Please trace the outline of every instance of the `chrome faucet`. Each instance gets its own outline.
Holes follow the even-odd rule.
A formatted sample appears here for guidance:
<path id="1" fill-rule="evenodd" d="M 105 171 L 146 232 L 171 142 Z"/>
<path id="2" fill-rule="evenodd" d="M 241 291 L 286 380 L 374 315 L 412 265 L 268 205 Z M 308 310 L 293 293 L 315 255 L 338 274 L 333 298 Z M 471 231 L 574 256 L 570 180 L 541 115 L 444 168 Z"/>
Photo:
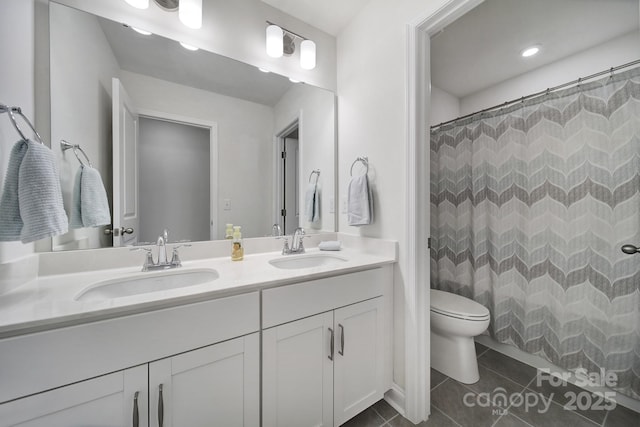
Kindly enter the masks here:
<path id="1" fill-rule="evenodd" d="M 272 236 L 277 237 L 283 236 L 282 235 L 282 231 L 280 226 L 278 223 L 274 223 L 272 227 Z"/>
<path id="2" fill-rule="evenodd" d="M 143 263 L 142 271 L 148 271 L 168 269 L 180 267 L 182 266 L 178 251 L 178 248 L 183 247 L 189 247 L 192 245 L 186 244 L 174 246 L 172 249 L 172 256 L 170 261 L 168 261 L 167 252 L 168 231 L 165 229 L 162 235 L 159 236 L 156 243 L 158 256 L 157 257 L 157 262 L 154 261 L 152 249 L 143 247 L 130 249 L 133 251 L 136 250 L 143 250 L 147 252 L 144 264 Z"/>
<path id="3" fill-rule="evenodd" d="M 294 232 L 291 241 L 291 246 L 289 246 L 286 236 L 284 236 L 285 241 L 284 246 L 282 252 L 283 255 L 294 254 L 300 254 L 305 253 L 305 251 L 302 240 L 303 240 L 305 233 L 304 228 L 298 227 Z"/>

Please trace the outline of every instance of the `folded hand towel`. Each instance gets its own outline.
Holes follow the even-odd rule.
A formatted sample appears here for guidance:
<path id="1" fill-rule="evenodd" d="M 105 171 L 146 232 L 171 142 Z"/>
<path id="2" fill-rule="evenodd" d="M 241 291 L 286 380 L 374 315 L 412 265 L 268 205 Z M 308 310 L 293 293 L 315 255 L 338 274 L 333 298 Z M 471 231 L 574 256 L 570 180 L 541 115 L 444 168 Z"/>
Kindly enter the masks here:
<path id="1" fill-rule="evenodd" d="M 371 189 L 369 185 L 367 174 L 358 176 L 352 178 L 349 184 L 348 191 L 348 201 L 347 205 L 348 215 L 348 225 L 355 226 L 370 225 L 373 221 L 373 199 Z"/>
<path id="2" fill-rule="evenodd" d="M 27 142 L 28 147 L 19 169 L 18 192 L 20 215 L 24 224 L 20 237 L 23 243 L 27 243 L 44 238 L 66 233 L 68 229 L 68 219 L 64 210 L 60 182 L 54 154 L 49 148 L 42 144 L 31 141 Z"/>
<path id="3" fill-rule="evenodd" d="M 19 171 L 25 154 L 27 150 L 27 145 L 26 141 L 21 140 L 14 145 L 10 153 L 8 167 L 5 178 L 3 192 L 0 201 L 0 241 L 15 241 L 20 240 L 23 224 L 20 212 L 18 192 L 19 182 Z"/>
<path id="4" fill-rule="evenodd" d="M 319 249 L 325 251 L 337 251 L 341 250 L 341 241 L 322 241 L 318 246 Z"/>
<path id="5" fill-rule="evenodd" d="M 76 174 L 74 183 L 72 207 L 70 227 L 74 228 L 89 227 L 95 227 L 111 223 L 111 217 L 105 188 L 98 170 L 91 167 L 81 166 Z"/>
<path id="6" fill-rule="evenodd" d="M 320 194 L 317 183 L 309 184 L 306 190 L 305 197 L 305 216 L 308 222 L 318 222 L 320 218 L 320 209 L 319 204 Z"/>

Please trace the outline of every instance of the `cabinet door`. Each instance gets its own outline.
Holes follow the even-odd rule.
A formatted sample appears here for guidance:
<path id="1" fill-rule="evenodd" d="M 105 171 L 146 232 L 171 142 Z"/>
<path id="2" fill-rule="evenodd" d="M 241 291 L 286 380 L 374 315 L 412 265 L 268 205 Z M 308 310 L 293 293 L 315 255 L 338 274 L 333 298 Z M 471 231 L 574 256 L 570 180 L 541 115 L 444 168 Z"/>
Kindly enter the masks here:
<path id="1" fill-rule="evenodd" d="M 249 335 L 154 362 L 149 365 L 150 427 L 197 427 L 201 426 L 254 427 L 259 425 L 259 333 Z"/>
<path id="2" fill-rule="evenodd" d="M 328 312 L 271 328 L 263 331 L 263 427 L 301 427 L 312 426 L 316 427 L 333 425 L 333 373 L 332 348 L 333 312 Z"/>
<path id="3" fill-rule="evenodd" d="M 379 297 L 335 310 L 335 343 L 336 352 L 334 368 L 334 397 L 335 425 L 339 426 L 383 397 L 384 392 L 383 345 L 383 299 Z"/>
<path id="4" fill-rule="evenodd" d="M 142 427 L 147 425 L 147 366 L 145 365 L 88 380 L 0 405 L 0 427 L 14 426 L 25 427 L 84 427 L 89 426 L 112 427 Z"/>

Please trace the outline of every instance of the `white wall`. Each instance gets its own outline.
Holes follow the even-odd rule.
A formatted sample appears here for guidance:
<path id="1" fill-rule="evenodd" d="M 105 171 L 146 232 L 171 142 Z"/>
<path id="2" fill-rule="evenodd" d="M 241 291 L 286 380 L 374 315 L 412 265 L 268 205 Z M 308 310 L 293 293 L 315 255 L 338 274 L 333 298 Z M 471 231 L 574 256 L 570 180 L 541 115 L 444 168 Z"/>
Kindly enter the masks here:
<path id="1" fill-rule="evenodd" d="M 326 231 L 335 231 L 335 214 L 330 212 L 330 200 L 335 197 L 335 182 L 334 178 L 335 160 L 335 93 L 304 85 L 296 84 L 286 93 L 275 107 L 275 129 L 276 133 L 285 129 L 296 117 L 301 116 L 301 122 L 299 139 L 300 143 L 300 164 L 298 180 L 301 184 L 298 200 L 302 203 L 300 210 L 300 227 Z M 312 224 L 307 221 L 304 212 L 305 191 L 308 187 L 310 172 L 315 169 L 321 169 L 318 184 L 321 192 L 320 219 L 317 223 Z M 314 175 L 312 182 L 316 179 Z"/>
<path id="2" fill-rule="evenodd" d="M 211 122 L 216 122 L 218 126 L 218 197 L 217 228 L 219 238 L 224 238 L 225 223 L 241 225 L 244 236 L 263 236 L 271 233 L 272 217 L 272 138 L 274 131 L 274 113 L 271 107 L 173 83 L 126 71 L 122 71 L 121 77 L 122 83 L 131 97 L 138 107 L 164 113 Z M 231 210 L 227 211 L 223 209 L 222 199 L 231 199 Z"/>
<path id="3" fill-rule="evenodd" d="M 35 74 L 34 51 L 35 47 L 34 32 L 34 4 L 32 0 L 1 0 L 0 5 L 0 55 L 2 66 L 0 73 L 0 102 L 10 106 L 19 106 L 32 123 L 35 121 L 34 78 Z M 20 138 L 10 122 L 7 114 L 0 114 L 0 176 L 0 186 L 4 186 L 4 179 L 8 165 L 7 160 L 13 146 Z M 0 263 L 8 262 L 33 252 L 33 244 L 27 244 L 8 242 L 1 242 L 0 247 Z M 32 136 L 27 124 L 18 123 L 28 137 Z"/>
<path id="4" fill-rule="evenodd" d="M 404 302 L 405 288 L 417 285 L 404 282 L 406 255 L 402 249 L 406 244 L 407 189 L 406 184 L 406 77 L 407 73 L 406 42 L 406 24 L 428 16 L 445 4 L 447 0 L 394 0 L 371 0 L 346 28 L 338 35 L 337 46 L 338 81 L 339 189 L 340 197 L 345 198 L 349 179 L 349 169 L 356 156 L 368 156 L 370 164 L 369 174 L 374 188 L 376 219 L 373 225 L 357 228 L 348 226 L 345 214 L 340 215 L 339 231 L 344 232 L 398 240 L 400 245 L 399 267 L 395 269 L 394 286 L 394 381 L 402 388 L 405 383 L 405 371 Z"/>
<path id="5" fill-rule="evenodd" d="M 202 29 L 196 30 L 189 29 L 180 22 L 176 12 L 169 13 L 162 10 L 152 2 L 147 10 L 134 9 L 122 0 L 57 0 L 61 3 L 120 22 L 125 22 L 129 24 L 169 38 L 179 40 L 198 47 L 305 82 L 332 90 L 336 90 L 336 54 L 334 37 L 276 9 L 259 0 L 204 0 Z M 315 41 L 317 46 L 317 67 L 312 70 L 304 70 L 300 68 L 298 51 L 293 56 L 276 59 L 268 57 L 265 53 L 265 32 L 268 20 Z"/>
<path id="6" fill-rule="evenodd" d="M 465 97 L 460 100 L 460 114 L 464 115 L 534 93 L 565 83 L 638 59 L 640 52 L 640 32 L 637 31 L 609 41 L 561 60 L 483 90 L 477 93 Z"/>
<path id="7" fill-rule="evenodd" d="M 432 85 L 431 90 L 431 108 L 430 121 L 429 125 L 431 126 L 454 119 L 460 116 L 460 100 L 453 95 L 437 87 Z"/>
<path id="8" fill-rule="evenodd" d="M 103 32 L 96 17 L 64 6 L 52 4 L 50 10 L 51 19 L 60 24 L 51 27 L 50 37 L 51 53 L 50 71 L 51 79 L 51 131 L 52 148 L 58 160 L 65 210 L 71 212 L 72 195 L 75 177 L 80 165 L 72 151 L 62 152 L 59 145 L 61 139 L 80 145 L 101 175 L 110 200 L 112 193 L 112 102 L 111 97 L 112 77 L 119 77 L 120 70 L 119 65 Z M 105 239 L 103 227 L 78 229 L 53 239 L 53 247 L 88 238 L 85 248 L 98 248 L 110 245 L 111 238 Z"/>

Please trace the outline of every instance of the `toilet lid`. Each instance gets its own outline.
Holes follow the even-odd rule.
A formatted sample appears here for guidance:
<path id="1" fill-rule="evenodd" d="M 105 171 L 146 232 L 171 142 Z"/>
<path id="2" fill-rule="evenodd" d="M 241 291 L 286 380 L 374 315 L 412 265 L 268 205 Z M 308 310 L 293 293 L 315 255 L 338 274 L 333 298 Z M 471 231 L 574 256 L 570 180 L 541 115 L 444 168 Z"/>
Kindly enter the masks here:
<path id="1" fill-rule="evenodd" d="M 455 294 L 447 292 L 431 289 L 430 294 L 431 300 L 430 307 L 431 311 L 449 316 L 472 320 L 483 320 L 489 318 L 489 310 L 485 307 L 477 302 L 465 297 Z"/>

